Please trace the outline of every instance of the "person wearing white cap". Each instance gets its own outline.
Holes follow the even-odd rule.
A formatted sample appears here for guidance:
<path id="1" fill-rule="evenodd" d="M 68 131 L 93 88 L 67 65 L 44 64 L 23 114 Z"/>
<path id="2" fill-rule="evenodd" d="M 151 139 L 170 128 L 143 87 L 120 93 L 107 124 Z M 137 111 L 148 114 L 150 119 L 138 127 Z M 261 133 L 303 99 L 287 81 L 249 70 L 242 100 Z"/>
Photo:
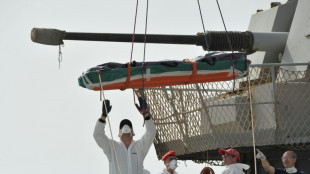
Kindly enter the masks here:
<path id="1" fill-rule="evenodd" d="M 269 164 L 268 160 L 267 160 L 265 155 L 258 149 L 257 148 L 258 153 L 256 156 L 256 158 L 260 159 L 264 170 L 270 174 L 304 174 L 306 173 L 295 168 L 295 164 L 297 159 L 297 154 L 293 151 L 286 151 L 283 155 L 281 159 L 282 159 L 282 162 L 285 168 L 286 169 L 279 168 L 275 168 Z"/>
<path id="2" fill-rule="evenodd" d="M 231 149 L 224 150 L 226 149 L 219 149 L 218 153 L 221 155 L 222 155 L 223 163 L 225 166 L 225 168 L 222 174 L 241 174 L 245 173 L 245 170 L 247 170 L 250 168 L 249 165 L 240 163 L 238 163 L 240 160 L 240 153 L 235 149 L 229 148 Z"/>
<path id="3" fill-rule="evenodd" d="M 156 133 L 156 128 L 154 123 L 150 115 L 147 111 L 147 103 L 143 98 L 139 97 L 140 106 L 136 105 L 137 108 L 143 116 L 145 121 L 146 128 L 146 132 L 139 140 L 135 141 L 133 139 L 134 133 L 132 124 L 130 120 L 125 119 L 120 122 L 120 126 L 119 137 L 121 142 L 113 141 L 105 135 L 105 130 L 107 113 L 109 113 L 112 107 L 109 100 L 105 100 L 103 103 L 102 112 L 101 118 L 97 121 L 93 135 L 98 145 L 98 146 L 102 148 L 109 161 L 109 174 L 144 174 L 151 173 L 143 168 L 143 162 L 154 140 Z M 116 151 L 117 156 L 115 155 L 115 152 Z"/>

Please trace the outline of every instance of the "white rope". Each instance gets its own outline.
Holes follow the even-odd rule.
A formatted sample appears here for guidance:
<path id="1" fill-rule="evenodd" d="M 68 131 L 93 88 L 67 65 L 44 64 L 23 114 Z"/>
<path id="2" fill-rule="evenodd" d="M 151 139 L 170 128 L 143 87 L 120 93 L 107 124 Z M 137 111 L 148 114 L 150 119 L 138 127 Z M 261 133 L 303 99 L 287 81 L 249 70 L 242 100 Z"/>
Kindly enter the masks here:
<path id="1" fill-rule="evenodd" d="M 250 104 L 251 119 L 252 131 L 252 133 L 253 146 L 254 156 L 254 164 L 255 174 L 257 174 L 256 156 L 256 147 L 255 136 L 254 131 L 255 133 L 254 127 L 254 123 L 253 108 L 252 99 L 251 86 L 250 81 L 249 74 L 248 72 L 247 79 L 249 87 Z"/>
<path id="2" fill-rule="evenodd" d="M 111 127 L 110 120 L 108 116 L 108 114 L 106 102 L 103 89 L 102 84 L 100 71 L 101 70 L 97 71 L 99 77 L 100 87 L 100 101 L 102 101 L 102 97 L 103 97 L 104 105 L 105 105 L 105 109 L 107 116 L 106 118 L 108 119 L 108 123 L 111 136 L 113 147 L 114 153 L 116 158 L 118 169 L 120 174 L 122 174 L 120 167 L 118 158 L 118 154 L 117 154 L 114 141 Z"/>
<path id="3" fill-rule="evenodd" d="M 97 70 L 98 78 L 99 78 L 100 92 L 100 101 L 102 101 L 102 97 L 103 93 L 102 95 L 103 91 L 103 88 L 101 78 L 101 71 L 99 70 Z"/>
<path id="4" fill-rule="evenodd" d="M 59 51 L 58 58 L 59 68 L 60 70 L 61 61 L 62 63 L 62 58 L 61 45 L 59 45 Z"/>

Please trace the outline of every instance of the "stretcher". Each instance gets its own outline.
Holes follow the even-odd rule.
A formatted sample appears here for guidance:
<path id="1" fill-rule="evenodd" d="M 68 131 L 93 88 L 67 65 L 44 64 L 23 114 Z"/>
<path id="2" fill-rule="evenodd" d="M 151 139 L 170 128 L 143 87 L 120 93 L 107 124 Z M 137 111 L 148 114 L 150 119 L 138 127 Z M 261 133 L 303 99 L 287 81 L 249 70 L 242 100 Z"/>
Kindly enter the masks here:
<path id="1" fill-rule="evenodd" d="M 200 56 L 190 60 L 186 59 L 182 61 L 168 60 L 170 61 L 146 62 L 132 62 L 124 64 L 111 62 L 99 65 L 95 67 L 91 68 L 81 75 L 78 79 L 79 84 L 81 87 L 97 91 L 100 90 L 110 90 L 117 89 L 124 90 L 129 88 L 156 87 L 178 85 L 183 85 L 196 83 L 200 83 L 222 81 L 226 81 L 246 76 L 247 72 L 247 65 L 246 54 L 242 52 L 234 53 L 228 53 L 214 52 L 204 55 L 206 56 Z"/>

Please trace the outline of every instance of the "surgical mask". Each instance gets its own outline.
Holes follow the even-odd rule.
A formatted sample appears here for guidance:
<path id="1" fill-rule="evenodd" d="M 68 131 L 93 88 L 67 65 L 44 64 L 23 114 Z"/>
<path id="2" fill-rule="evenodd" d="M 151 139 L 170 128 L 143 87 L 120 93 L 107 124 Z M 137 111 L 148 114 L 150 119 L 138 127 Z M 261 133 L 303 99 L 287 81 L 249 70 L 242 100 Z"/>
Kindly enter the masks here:
<path id="1" fill-rule="evenodd" d="M 173 170 L 174 170 L 178 167 L 177 162 L 177 160 L 173 159 L 175 160 L 171 160 L 170 163 L 166 164 L 168 166 L 169 164 L 169 168 Z"/>
<path id="2" fill-rule="evenodd" d="M 121 130 L 120 136 L 121 135 L 125 133 L 130 133 L 132 137 L 131 130 L 131 129 L 128 125 L 124 125 Z"/>
<path id="3" fill-rule="evenodd" d="M 297 171 L 298 170 L 294 167 L 290 168 L 287 168 L 285 169 L 287 173 L 291 173 L 289 174 L 293 173 L 296 173 Z"/>

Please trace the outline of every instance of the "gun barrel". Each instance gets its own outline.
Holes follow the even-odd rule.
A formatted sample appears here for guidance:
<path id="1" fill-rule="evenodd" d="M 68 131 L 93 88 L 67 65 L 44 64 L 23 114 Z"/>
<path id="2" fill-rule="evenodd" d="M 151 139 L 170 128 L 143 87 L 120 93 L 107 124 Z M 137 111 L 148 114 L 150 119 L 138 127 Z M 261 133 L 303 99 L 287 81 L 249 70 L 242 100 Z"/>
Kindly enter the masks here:
<path id="1" fill-rule="evenodd" d="M 196 35 L 169 35 L 147 34 L 148 35 L 140 34 L 135 34 L 134 39 L 134 41 L 140 43 L 144 43 L 144 41 L 147 43 L 155 43 L 176 44 L 182 44 L 197 45 L 201 45 L 204 38 Z M 73 40 L 94 41 L 100 41 L 121 42 L 132 42 L 133 36 L 132 34 L 126 34 L 104 33 L 84 33 L 70 32 L 66 32 L 64 39 L 65 40 Z"/>
<path id="2" fill-rule="evenodd" d="M 196 35 L 170 35 L 148 34 L 147 35 L 141 34 L 134 34 L 134 42 L 142 43 L 173 44 L 182 44 L 202 46 L 204 50 L 215 51 L 244 51 L 251 52 L 254 50 L 265 51 L 265 49 L 274 49 L 269 46 L 265 46 L 268 41 L 269 44 L 268 38 L 272 38 L 272 43 L 276 43 L 271 45 L 279 45 L 278 43 L 281 43 L 281 49 L 285 44 L 287 37 L 288 33 L 253 33 L 249 31 L 243 32 L 231 31 L 227 32 L 221 31 L 206 31 L 206 37 L 203 33 L 199 33 Z M 118 42 L 132 42 L 133 38 L 133 34 L 105 33 L 90 33 L 70 32 L 54 29 L 37 28 L 33 28 L 31 32 L 31 38 L 33 42 L 50 45 L 59 45 L 63 44 L 63 40 L 97 41 Z M 227 37 L 231 38 L 229 43 Z M 255 40 L 259 41 L 255 45 Z M 207 38 L 207 43 L 205 39 L 205 38 Z"/>

